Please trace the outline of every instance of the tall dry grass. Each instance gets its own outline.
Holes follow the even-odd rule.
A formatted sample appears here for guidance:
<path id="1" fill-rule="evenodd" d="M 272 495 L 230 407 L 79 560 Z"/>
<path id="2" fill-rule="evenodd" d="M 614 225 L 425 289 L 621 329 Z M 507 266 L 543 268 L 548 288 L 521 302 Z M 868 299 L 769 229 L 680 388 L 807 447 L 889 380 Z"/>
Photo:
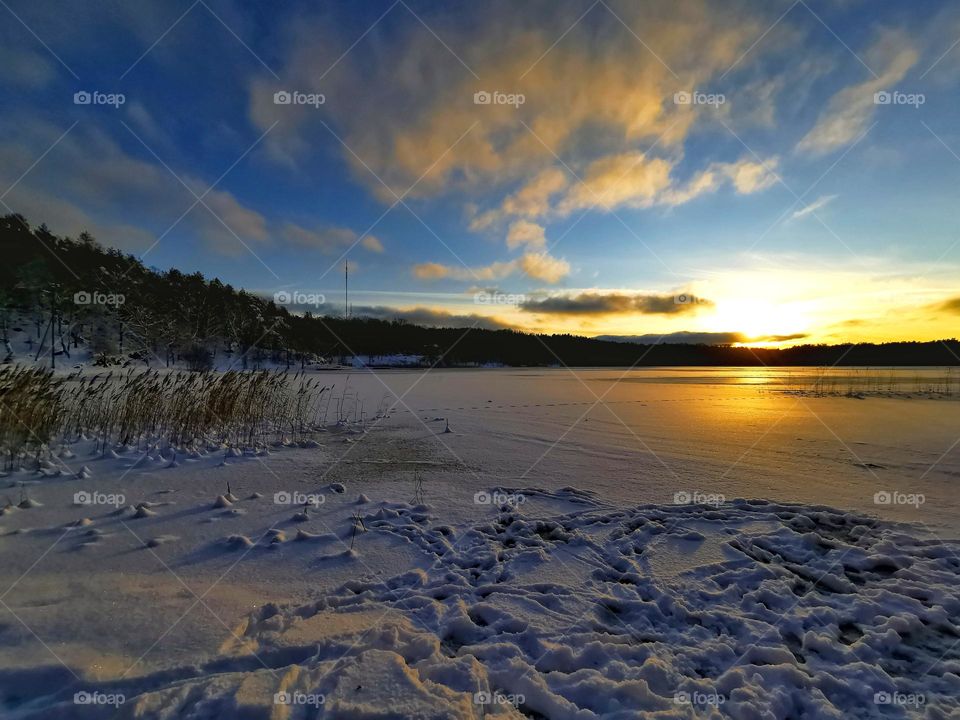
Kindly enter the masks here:
<path id="1" fill-rule="evenodd" d="M 116 445 L 133 446 L 155 445 L 178 448 L 215 444 L 244 448 L 275 442 L 302 442 L 326 424 L 332 392 L 317 379 L 283 371 L 173 372 L 150 370 L 104 373 L 88 377 L 63 378 L 43 369 L 10 366 L 0 367 L 0 449 L 9 467 L 29 456 L 40 457 L 53 442 L 93 438 L 103 450 Z M 336 403 L 337 421 L 343 421 L 343 396 Z"/>
<path id="2" fill-rule="evenodd" d="M 841 396 L 850 397 L 865 397 L 870 396 L 951 398 L 960 395 L 960 374 L 951 366 L 931 372 L 911 374 L 901 369 L 861 368 L 817 368 L 811 372 L 804 371 L 795 376 L 788 372 L 780 391 L 789 393 L 819 397 Z"/>
<path id="3" fill-rule="evenodd" d="M 33 454 L 40 456 L 49 440 L 59 429 L 63 415 L 64 380 L 54 376 L 49 370 L 14 366 L 0 367 L 0 450 L 10 466 L 20 457 Z"/>

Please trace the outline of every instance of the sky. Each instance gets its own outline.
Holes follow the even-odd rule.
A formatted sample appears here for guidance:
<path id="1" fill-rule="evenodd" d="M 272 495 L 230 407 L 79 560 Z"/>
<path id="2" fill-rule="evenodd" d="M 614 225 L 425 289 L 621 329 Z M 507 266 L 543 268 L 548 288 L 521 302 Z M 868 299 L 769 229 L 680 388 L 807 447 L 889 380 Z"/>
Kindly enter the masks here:
<path id="1" fill-rule="evenodd" d="M 351 313 L 434 325 L 518 328 L 538 332 L 782 346 L 810 342 L 928 340 L 956 337 L 960 311 L 960 247 L 956 196 L 960 181 L 960 7 L 949 2 L 624 0 L 442 2 L 410 0 L 266 3 L 234 0 L 90 0 L 84 3 L 4 0 L 0 2 L 0 212 L 17 212 L 59 234 L 92 233 L 101 243 L 134 254 L 150 267 L 200 272 L 302 309 L 343 314 L 344 264 L 349 263 Z"/>

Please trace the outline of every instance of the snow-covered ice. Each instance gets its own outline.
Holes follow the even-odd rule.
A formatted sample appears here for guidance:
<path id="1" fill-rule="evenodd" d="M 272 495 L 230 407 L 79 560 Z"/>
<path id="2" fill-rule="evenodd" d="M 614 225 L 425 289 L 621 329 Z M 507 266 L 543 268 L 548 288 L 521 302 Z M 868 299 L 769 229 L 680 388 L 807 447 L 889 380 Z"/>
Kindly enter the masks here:
<path id="1" fill-rule="evenodd" d="M 798 398 L 760 392 L 744 383 L 650 382 L 640 373 L 594 404 L 616 377 L 616 371 L 577 371 L 584 381 L 559 371 L 437 372 L 410 389 L 421 374 L 396 372 L 350 379 L 361 395 L 404 397 L 382 422 L 321 432 L 311 447 L 276 447 L 268 454 L 201 448 L 172 457 L 124 447 L 93 457 L 91 440 L 66 448 L 52 468 L 12 472 L 0 481 L 9 500 L 0 519 L 0 717 L 304 718 L 950 717 L 960 714 L 960 547 L 952 483 L 959 474 L 960 402 L 895 399 Z"/>

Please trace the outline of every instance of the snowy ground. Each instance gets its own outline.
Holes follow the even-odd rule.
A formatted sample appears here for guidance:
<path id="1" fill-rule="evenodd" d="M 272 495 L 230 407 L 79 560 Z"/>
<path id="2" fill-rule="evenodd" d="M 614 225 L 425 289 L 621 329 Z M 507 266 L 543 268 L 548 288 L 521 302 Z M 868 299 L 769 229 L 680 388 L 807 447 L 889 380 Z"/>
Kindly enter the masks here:
<path id="1" fill-rule="evenodd" d="M 333 428 L 317 437 L 317 446 L 240 455 L 215 447 L 176 460 L 119 448 L 115 457 L 90 456 L 92 443 L 77 443 L 44 472 L 15 472 L 0 480 L 15 507 L 0 516 L 0 717 L 390 718 L 803 717 L 946 717 L 960 713 L 960 548 L 954 484 L 960 473 L 960 402 L 791 398 L 699 371 L 671 381 L 640 373 L 614 385 L 620 372 L 559 370 L 352 374 L 350 383 L 373 407 L 388 393 L 397 407 L 388 419 L 366 428 Z"/>

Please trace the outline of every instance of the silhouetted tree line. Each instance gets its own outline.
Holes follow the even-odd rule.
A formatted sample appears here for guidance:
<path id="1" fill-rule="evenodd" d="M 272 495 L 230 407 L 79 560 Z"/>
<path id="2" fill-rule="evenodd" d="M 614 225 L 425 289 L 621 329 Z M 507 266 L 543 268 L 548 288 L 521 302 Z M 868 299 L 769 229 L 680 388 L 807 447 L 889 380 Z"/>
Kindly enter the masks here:
<path id="1" fill-rule="evenodd" d="M 31 349 L 54 363 L 84 345 L 99 357 L 140 361 L 152 365 L 184 361 L 197 370 L 210 366 L 217 353 L 235 357 L 237 366 L 255 367 L 268 360 L 300 367 L 319 358 L 400 354 L 422 355 L 427 363 L 445 366 L 500 363 L 515 366 L 668 366 L 760 366 L 826 365 L 939 366 L 960 364 L 960 345 L 957 341 L 840 345 L 804 345 L 781 349 L 672 344 L 645 345 L 597 340 L 567 334 L 537 335 L 510 330 L 419 327 L 404 321 L 291 314 L 285 307 L 198 273 L 186 274 L 174 268 L 164 272 L 148 268 L 137 257 L 102 247 L 87 232 L 74 239 L 54 235 L 43 225 L 33 229 L 21 215 L 7 215 L 0 220 L 0 330 L 9 362 L 11 332 L 30 332 Z M 29 317 L 30 328 L 16 326 Z"/>

